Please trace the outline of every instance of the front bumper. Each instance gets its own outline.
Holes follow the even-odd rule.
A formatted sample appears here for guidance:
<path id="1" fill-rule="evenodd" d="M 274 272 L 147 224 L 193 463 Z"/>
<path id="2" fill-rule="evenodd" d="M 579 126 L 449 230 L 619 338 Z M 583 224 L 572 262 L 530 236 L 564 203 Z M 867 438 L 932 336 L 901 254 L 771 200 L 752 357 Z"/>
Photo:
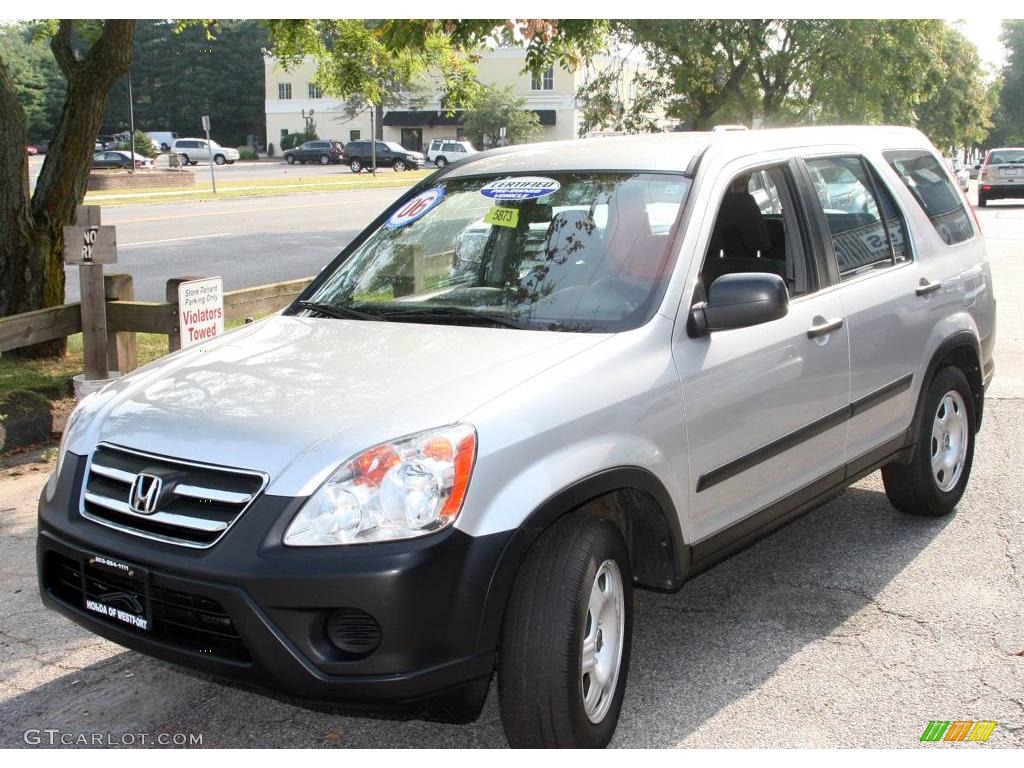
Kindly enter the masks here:
<path id="1" fill-rule="evenodd" d="M 68 453 L 52 499 L 40 498 L 37 554 L 42 602 L 98 635 L 145 654 L 310 701 L 325 701 L 362 707 L 425 710 L 442 717 L 465 717 L 482 706 L 494 665 L 497 636 L 487 615 L 501 612 L 491 592 L 493 576 L 511 534 L 473 538 L 454 528 L 419 540 L 344 547 L 292 548 L 280 544 L 283 531 L 304 499 L 262 495 L 215 546 L 199 551 L 140 538 L 91 523 L 78 513 L 78 497 L 87 460 Z M 190 619 L 155 612 L 146 631 L 85 610 L 82 594 L 74 591 L 74 578 L 60 583 L 57 572 L 98 554 L 147 569 L 150 595 L 173 595 L 177 605 L 194 605 Z M 379 626 L 379 646 L 367 656 L 353 656 L 331 643 L 327 631 L 328 618 L 340 607 L 368 612 Z M 212 624 L 206 612 L 216 616 L 223 626 Z"/>

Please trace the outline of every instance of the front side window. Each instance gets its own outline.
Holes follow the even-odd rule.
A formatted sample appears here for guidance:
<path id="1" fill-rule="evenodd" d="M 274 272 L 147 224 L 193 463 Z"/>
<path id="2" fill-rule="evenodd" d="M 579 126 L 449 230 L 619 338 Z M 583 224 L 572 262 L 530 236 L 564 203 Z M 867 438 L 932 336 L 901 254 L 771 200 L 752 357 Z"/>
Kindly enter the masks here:
<path id="1" fill-rule="evenodd" d="M 921 150 L 884 151 L 884 158 L 896 172 L 946 244 L 951 245 L 970 239 L 974 233 L 973 226 L 956 189 L 937 159 L 929 153 Z"/>
<path id="2" fill-rule="evenodd" d="M 531 90 L 553 90 L 553 65 L 540 73 L 536 73 L 531 76 Z"/>
<path id="3" fill-rule="evenodd" d="M 669 237 L 691 183 L 682 175 L 617 172 L 577 172 L 525 177 L 494 176 L 448 179 L 405 202 L 337 267 L 309 298 L 307 306 L 323 305 L 322 314 L 415 322 L 471 323 L 539 330 L 612 332 L 637 327 L 650 317 L 675 264 L 669 249 Z"/>
<path id="4" fill-rule="evenodd" d="M 292 97 L 292 92 L 291 83 L 279 83 L 278 86 L 279 94 L 278 98 L 282 100 L 291 99 Z"/>
<path id="5" fill-rule="evenodd" d="M 806 164 L 829 229 L 841 280 L 846 280 L 865 272 L 902 263 L 908 259 L 905 229 L 895 204 L 884 188 L 873 176 L 858 156 L 842 156 L 838 157 L 807 159 Z"/>

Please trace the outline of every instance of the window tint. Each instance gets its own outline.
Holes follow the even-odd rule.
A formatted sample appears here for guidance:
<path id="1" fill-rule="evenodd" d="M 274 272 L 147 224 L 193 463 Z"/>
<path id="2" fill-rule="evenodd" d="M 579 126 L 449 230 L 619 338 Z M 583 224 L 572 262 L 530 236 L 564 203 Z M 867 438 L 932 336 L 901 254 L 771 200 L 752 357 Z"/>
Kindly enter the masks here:
<path id="1" fill-rule="evenodd" d="M 454 142 L 445 142 L 442 147 L 442 151 L 451 152 L 458 151 L 457 146 Z"/>
<path id="2" fill-rule="evenodd" d="M 1024 149 L 1014 149 L 1010 149 L 996 150 L 990 151 L 985 164 L 994 165 L 1024 163 Z"/>
<path id="3" fill-rule="evenodd" d="M 876 191 L 886 192 L 870 174 L 859 157 L 810 158 L 806 163 L 829 228 L 841 279 L 847 279 L 868 270 L 892 266 L 907 260 L 906 238 L 903 225 L 895 205 L 887 193 L 883 195 L 880 206 Z"/>
<path id="4" fill-rule="evenodd" d="M 884 152 L 884 156 L 891 166 L 895 170 L 946 244 L 951 245 L 970 239 L 974 233 L 971 221 L 952 182 L 936 158 L 929 153 L 917 150 Z"/>

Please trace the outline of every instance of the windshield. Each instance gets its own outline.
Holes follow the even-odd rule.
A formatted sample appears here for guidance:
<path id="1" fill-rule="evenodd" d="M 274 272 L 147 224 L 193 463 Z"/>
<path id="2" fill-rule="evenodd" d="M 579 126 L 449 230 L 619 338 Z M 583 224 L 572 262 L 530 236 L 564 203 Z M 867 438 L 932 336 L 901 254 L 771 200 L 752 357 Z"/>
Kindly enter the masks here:
<path id="1" fill-rule="evenodd" d="M 394 142 L 385 142 L 385 146 L 390 150 L 394 152 L 404 152 L 408 151 L 402 146 Z"/>
<path id="2" fill-rule="evenodd" d="M 336 315 L 407 321 L 488 324 L 542 330 L 613 332 L 637 327 L 649 318 L 674 265 L 668 248 L 671 231 L 691 182 L 682 175 L 605 172 L 601 173 L 558 173 L 545 176 L 489 176 L 446 180 L 406 201 L 308 296 L 305 306 L 316 304 Z"/>
<path id="3" fill-rule="evenodd" d="M 1011 148 L 991 152 L 988 158 L 988 165 L 994 165 L 1024 163 L 1024 148 L 1021 149 Z"/>

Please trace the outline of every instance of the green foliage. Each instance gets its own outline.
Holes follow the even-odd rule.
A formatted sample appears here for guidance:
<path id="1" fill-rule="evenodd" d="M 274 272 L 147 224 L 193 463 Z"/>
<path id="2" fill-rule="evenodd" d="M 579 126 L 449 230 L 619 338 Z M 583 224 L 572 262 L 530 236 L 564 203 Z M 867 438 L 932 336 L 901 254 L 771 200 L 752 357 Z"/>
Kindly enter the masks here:
<path id="1" fill-rule="evenodd" d="M 148 158 L 156 158 L 159 154 L 159 149 L 148 135 L 137 129 L 134 135 L 134 148 L 136 153 Z M 118 149 L 127 151 L 131 151 L 133 144 L 129 141 L 125 141 L 118 144 Z"/>
<path id="2" fill-rule="evenodd" d="M 269 142 L 267 145 L 267 154 L 270 158 L 275 156 L 275 148 L 273 143 Z"/>
<path id="3" fill-rule="evenodd" d="M 282 151 L 292 149 L 302 144 L 307 141 L 315 140 L 319 138 L 315 131 L 310 133 L 293 133 L 283 137 L 280 140 L 280 147 Z"/>
<path id="4" fill-rule="evenodd" d="M 940 79 L 939 86 L 917 109 L 917 125 L 935 145 L 947 154 L 953 154 L 957 148 L 977 145 L 983 141 L 991 124 L 992 104 L 988 97 L 988 89 L 983 81 L 983 71 L 976 47 L 957 30 L 948 27 L 943 34 L 938 63 Z"/>
<path id="5" fill-rule="evenodd" d="M 260 21 L 173 22 L 162 20 L 138 21 L 133 48 L 132 80 L 136 126 L 144 131 L 173 131 L 182 136 L 202 136 L 201 115 L 210 114 L 212 123 L 211 137 L 223 145 L 244 144 L 251 133 L 262 140 L 265 130 L 263 59 L 260 50 L 269 44 L 266 28 Z M 109 132 L 127 130 L 128 118 L 127 78 L 122 78 L 110 92 L 104 113 L 104 131 Z"/>
<path id="6" fill-rule="evenodd" d="M 239 153 L 239 160 L 255 160 L 259 158 L 249 145 L 244 145 L 236 148 Z"/>
<path id="7" fill-rule="evenodd" d="M 1024 144 L 1024 19 L 1004 19 L 1001 39 L 1007 50 L 1007 59 L 999 78 L 991 92 L 991 101 L 994 109 L 993 128 L 987 139 L 988 146 L 1015 145 Z"/>
<path id="8" fill-rule="evenodd" d="M 478 147 L 495 146 L 502 143 L 515 144 L 527 142 L 536 137 L 541 130 L 538 115 L 534 112 L 526 109 L 527 99 L 515 97 L 512 86 L 497 88 L 482 85 L 480 94 L 472 105 L 463 115 L 463 127 Z M 506 139 L 502 141 L 500 134 L 503 126 L 506 130 Z"/>
<path id="9" fill-rule="evenodd" d="M 27 24 L 17 24 L 0 27 L 0 58 L 8 67 L 21 103 L 26 113 L 28 138 L 31 142 L 51 139 L 63 106 L 65 90 L 64 78 L 45 41 L 40 38 L 35 27 Z"/>

